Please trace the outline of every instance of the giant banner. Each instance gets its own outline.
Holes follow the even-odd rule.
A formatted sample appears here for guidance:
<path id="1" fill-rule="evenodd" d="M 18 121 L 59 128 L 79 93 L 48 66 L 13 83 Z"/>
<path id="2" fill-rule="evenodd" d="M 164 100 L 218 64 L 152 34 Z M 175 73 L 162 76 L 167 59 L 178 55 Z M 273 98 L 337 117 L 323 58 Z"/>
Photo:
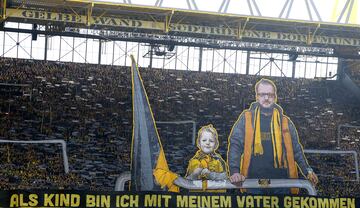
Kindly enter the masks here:
<path id="1" fill-rule="evenodd" d="M 233 28 L 223 25 L 216 27 L 205 26 L 192 24 L 169 23 L 169 32 L 176 32 L 180 33 L 210 35 L 241 39 L 241 38 L 257 41 L 270 40 L 275 41 L 290 42 L 307 45 L 315 44 L 326 45 L 353 46 L 357 47 L 360 46 L 360 39 L 320 35 L 310 35 L 297 33 L 275 32 L 246 29 L 244 30 L 237 28 Z M 42 21 L 51 21 L 77 24 L 87 26 L 88 23 L 93 26 L 101 26 L 119 28 L 140 29 L 153 30 L 161 33 L 167 30 L 164 22 L 122 18 L 107 16 L 95 17 L 97 16 L 92 16 L 88 22 L 87 16 L 83 15 L 32 10 L 16 9 L 7 9 L 7 13 L 10 18 L 39 20 Z"/>
<path id="2" fill-rule="evenodd" d="M 158 192 L 108 192 L 72 191 L 50 190 L 12 190 L 10 191 L 0 191 L 0 207 L 42 207 L 47 208 L 56 207 L 73 208 L 77 207 L 100 208 L 125 208 L 148 207 L 165 208 L 169 207 L 174 208 L 193 208 L 200 207 L 223 208 L 229 208 L 233 207 L 242 208 L 310 208 L 353 208 L 360 207 L 360 199 L 351 197 L 334 198 L 306 196 L 272 196 L 250 195 L 220 194 L 208 194 L 200 193 L 182 194 Z"/>

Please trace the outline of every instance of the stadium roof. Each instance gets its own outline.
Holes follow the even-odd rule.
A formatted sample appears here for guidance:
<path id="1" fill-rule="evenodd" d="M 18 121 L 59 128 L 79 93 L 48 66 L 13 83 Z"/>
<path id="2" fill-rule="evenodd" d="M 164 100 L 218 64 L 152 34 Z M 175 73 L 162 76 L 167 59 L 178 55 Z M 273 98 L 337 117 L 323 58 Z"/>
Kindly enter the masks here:
<path id="1" fill-rule="evenodd" d="M 153 21 L 164 21 L 164 18 L 171 16 L 171 22 L 176 23 L 194 23 L 198 25 L 215 26 L 219 25 L 236 26 L 245 22 L 248 28 L 259 30 L 284 31 L 302 33 L 316 32 L 334 36 L 349 37 L 358 37 L 360 30 L 360 25 L 313 21 L 278 18 L 222 13 L 205 11 L 160 7 L 118 3 L 114 2 L 109 2 L 85 0 L 54 0 L 50 1 L 44 0 L 7 0 L 10 8 L 18 8 L 37 9 L 41 8 L 47 11 L 52 11 L 87 15 L 91 9 L 91 15 L 114 16 L 132 18 Z"/>
<path id="2" fill-rule="evenodd" d="M 36 1 L 30 0 L 29 2 L 34 2 L 39 5 L 44 4 L 60 5 L 77 2 L 93 3 L 96 5 L 107 5 L 112 6 L 121 3 L 126 3 L 135 6 L 151 6 L 168 9 L 174 9 L 200 11 L 214 12 L 226 14 L 230 14 L 265 17 L 316 21 L 317 22 L 326 22 L 360 24 L 360 17 L 359 0 L 349 0 L 345 1 L 341 0 L 327 0 L 326 3 L 322 0 L 300 0 L 296 1 L 292 0 L 280 0 L 264 1 L 260 0 L 256 1 L 236 0 L 213 0 L 209 1 L 197 0 L 125 0 L 80 0 L 50 1 L 43 1 L 45 0 Z M 23 2 L 20 0 L 15 0 L 14 2 Z"/>
<path id="3" fill-rule="evenodd" d="M 360 48 L 360 25 L 301 20 L 286 19 L 280 18 L 233 14 L 194 10 L 158 7 L 119 3 L 93 1 L 87 0 L 54 0 L 50 1 L 42 0 L 8 0 L 6 16 L 7 20 L 13 21 L 51 25 L 69 26 L 73 26 L 81 28 L 93 28 L 101 30 L 109 30 L 133 32 L 138 32 L 147 34 L 174 35 L 199 38 L 210 38 L 220 40 L 227 40 L 255 42 L 277 44 L 291 44 L 297 46 L 334 47 L 339 47 L 343 46 Z M 63 17 L 70 14 L 71 16 Z"/>

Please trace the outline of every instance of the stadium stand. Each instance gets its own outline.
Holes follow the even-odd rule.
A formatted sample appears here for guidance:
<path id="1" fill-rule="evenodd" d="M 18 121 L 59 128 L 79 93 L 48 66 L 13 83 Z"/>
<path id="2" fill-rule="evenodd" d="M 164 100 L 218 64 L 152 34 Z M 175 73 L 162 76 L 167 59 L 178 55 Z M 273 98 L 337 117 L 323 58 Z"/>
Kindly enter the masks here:
<path id="1" fill-rule="evenodd" d="M 51 188 L 105 190 L 113 190 L 116 177 L 130 168 L 130 152 L 132 117 L 130 71 L 128 67 L 38 61 L 6 58 L 0 58 L 0 82 L 10 84 L 26 84 L 31 86 L 30 93 L 28 89 L 22 89 L 20 94 L 6 88 L 0 96 L 0 139 L 38 140 L 43 139 L 63 139 L 67 142 L 70 167 L 70 174 L 64 174 L 60 150 L 54 149 L 59 147 L 52 145 L 32 146 L 4 144 L 0 146 L 1 151 L 0 176 L 0 189 L 32 188 L 47 189 Z M 195 120 L 198 126 L 212 123 L 218 131 L 220 142 L 219 152 L 226 159 L 227 137 L 233 124 L 242 110 L 248 107 L 254 99 L 254 85 L 261 77 L 248 75 L 141 68 L 141 72 L 155 118 L 159 121 Z M 337 127 L 341 124 L 349 124 L 359 126 L 360 109 L 357 101 L 342 87 L 340 82 L 335 80 L 299 79 L 272 77 L 278 88 L 279 103 L 297 126 L 299 135 L 305 149 L 337 149 Z M 308 157 L 311 164 L 320 177 L 319 195 L 334 196 L 342 195 L 359 196 L 360 191 L 359 184 L 346 180 L 355 177 L 349 174 L 353 169 L 350 157 L 344 157 L 340 160 L 329 156 L 322 156 L 320 160 L 315 157 Z M 197 150 L 190 141 L 192 130 L 186 125 L 160 127 L 160 134 L 170 168 L 179 174 L 184 175 L 188 159 Z M 359 130 L 345 127 L 341 134 L 341 150 L 355 150 L 360 154 Z M 342 168 L 329 169 L 329 165 Z"/>
<path id="2" fill-rule="evenodd" d="M 354 82 L 359 86 L 360 86 L 360 61 L 356 60 L 352 60 L 350 63 L 350 60 L 347 66 L 347 71 L 351 77 Z"/>

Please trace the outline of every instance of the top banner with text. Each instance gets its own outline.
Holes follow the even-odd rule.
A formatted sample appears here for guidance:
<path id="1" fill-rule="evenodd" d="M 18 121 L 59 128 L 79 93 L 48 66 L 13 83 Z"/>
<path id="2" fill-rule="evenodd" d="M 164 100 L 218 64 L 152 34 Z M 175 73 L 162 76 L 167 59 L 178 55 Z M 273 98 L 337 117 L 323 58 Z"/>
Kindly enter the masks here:
<path id="1" fill-rule="evenodd" d="M 289 42 L 297 43 L 307 45 L 315 44 L 324 45 L 338 45 L 360 47 L 360 39 L 358 38 L 332 37 L 334 36 L 316 35 L 310 36 L 306 34 L 279 32 L 264 31 L 247 29 L 241 30 L 238 28 L 233 28 L 223 25 L 224 26 L 213 27 L 201 25 L 174 23 L 170 23 L 169 26 L 168 31 L 181 33 L 203 35 L 220 36 L 240 39 L 242 38 L 261 41 L 266 40 Z M 22 19 L 29 19 L 42 21 L 61 22 L 86 26 L 89 24 L 93 26 L 99 26 L 120 28 L 152 30 L 161 33 L 167 30 L 164 22 L 151 21 L 116 17 L 108 17 L 104 16 L 100 17 L 93 16 L 88 20 L 87 16 L 81 15 L 63 13 L 18 9 L 7 9 L 8 16 L 11 18 Z"/>

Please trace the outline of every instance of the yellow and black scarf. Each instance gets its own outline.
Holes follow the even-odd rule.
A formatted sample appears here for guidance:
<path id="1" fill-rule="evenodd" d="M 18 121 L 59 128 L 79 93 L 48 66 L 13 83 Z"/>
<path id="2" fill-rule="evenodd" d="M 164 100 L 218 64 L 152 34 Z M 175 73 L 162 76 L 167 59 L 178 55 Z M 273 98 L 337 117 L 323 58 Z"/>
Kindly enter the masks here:
<path id="1" fill-rule="evenodd" d="M 273 149 L 274 157 L 274 167 L 277 168 L 286 168 L 286 162 L 283 158 L 282 143 L 282 135 L 280 117 L 280 113 L 278 109 L 274 107 L 271 120 L 271 136 Z M 262 155 L 263 153 L 263 147 L 261 142 L 260 113 L 260 108 L 256 107 L 255 111 L 254 128 L 255 126 L 254 137 L 254 155 Z"/>

